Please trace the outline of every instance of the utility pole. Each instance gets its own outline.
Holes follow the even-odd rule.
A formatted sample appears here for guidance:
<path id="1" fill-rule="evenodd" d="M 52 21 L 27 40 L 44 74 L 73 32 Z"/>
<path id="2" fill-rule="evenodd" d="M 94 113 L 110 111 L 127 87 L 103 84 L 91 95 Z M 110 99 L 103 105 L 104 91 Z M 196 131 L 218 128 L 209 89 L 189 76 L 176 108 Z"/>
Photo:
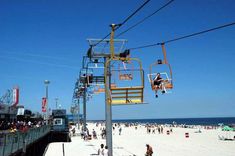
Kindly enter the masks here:
<path id="1" fill-rule="evenodd" d="M 114 46 L 114 42 L 117 43 L 117 46 L 121 45 L 120 49 L 116 51 L 119 52 L 123 49 L 123 46 L 126 41 L 127 40 L 120 39 L 114 40 L 114 32 L 118 25 L 112 24 L 111 27 L 112 28 L 111 35 L 110 39 L 88 39 L 90 46 L 90 47 L 87 53 L 88 58 L 92 59 L 97 57 L 99 58 L 103 58 L 104 60 L 104 75 L 105 99 L 105 116 L 106 136 L 106 144 L 108 147 L 108 154 L 109 156 L 113 156 L 113 152 L 112 133 L 112 96 L 111 98 L 112 90 L 112 66 L 111 64 L 115 61 L 119 61 L 119 55 L 115 53 Z M 96 46 L 100 43 L 104 43 L 104 45 L 110 44 L 110 48 L 106 53 L 105 50 L 101 53 L 94 48 L 94 49 L 92 48 Z M 85 111 L 83 109 L 84 113 L 85 115 Z M 84 65 L 83 63 L 83 67 L 84 69 Z M 82 62 L 85 63 L 85 61 Z M 92 63 L 97 63 L 95 62 L 94 62 Z M 96 64 L 95 67 L 97 67 Z M 84 101 L 85 103 L 85 98 Z"/>
<path id="2" fill-rule="evenodd" d="M 57 110 L 58 108 L 58 98 L 55 98 L 56 108 Z"/>
<path id="3" fill-rule="evenodd" d="M 48 87 L 50 83 L 50 81 L 48 80 L 44 80 L 44 82 L 46 89 L 46 124 L 48 124 L 49 117 L 49 113 L 48 100 Z"/>
<path id="4" fill-rule="evenodd" d="M 109 91 L 111 74 L 110 76 L 110 68 L 109 66 L 108 70 L 106 77 L 107 78 L 105 82 L 105 108 L 106 112 L 105 110 L 106 126 L 106 145 L 108 145 L 108 155 L 111 156 L 113 155 L 112 138 L 112 107 L 109 101 L 110 101 L 108 93 Z M 106 64 L 106 60 L 105 58 L 105 62 Z"/>

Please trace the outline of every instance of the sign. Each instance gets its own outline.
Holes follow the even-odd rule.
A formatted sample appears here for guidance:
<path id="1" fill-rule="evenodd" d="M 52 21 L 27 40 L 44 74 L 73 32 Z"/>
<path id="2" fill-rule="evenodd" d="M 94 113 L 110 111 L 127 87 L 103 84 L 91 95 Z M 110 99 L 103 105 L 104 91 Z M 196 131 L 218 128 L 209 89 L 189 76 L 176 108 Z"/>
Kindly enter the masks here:
<path id="1" fill-rule="evenodd" d="M 47 103 L 47 100 L 44 96 L 42 99 L 42 112 L 46 112 L 46 109 L 47 105 L 46 107 Z"/>
<path id="2" fill-rule="evenodd" d="M 52 110 L 52 114 L 54 117 L 65 116 L 66 114 L 66 110 L 64 109 L 54 109 L 56 110 Z"/>
<path id="3" fill-rule="evenodd" d="M 133 80 L 133 78 L 132 74 L 120 74 L 119 77 L 120 80 Z"/>
<path id="4" fill-rule="evenodd" d="M 13 94 L 12 95 L 13 99 L 12 106 L 16 107 L 15 106 L 19 103 L 19 88 L 14 88 L 13 90 Z"/>

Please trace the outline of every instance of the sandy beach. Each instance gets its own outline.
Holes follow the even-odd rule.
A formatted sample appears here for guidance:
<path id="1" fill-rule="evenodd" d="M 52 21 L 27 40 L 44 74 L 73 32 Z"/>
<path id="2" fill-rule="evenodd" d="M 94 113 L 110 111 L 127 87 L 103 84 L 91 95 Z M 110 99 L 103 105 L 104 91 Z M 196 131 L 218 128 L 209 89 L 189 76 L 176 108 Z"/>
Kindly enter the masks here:
<path id="1" fill-rule="evenodd" d="M 163 133 L 160 135 L 156 129 L 155 132 L 147 133 L 147 127 L 139 125 L 136 130 L 135 126 L 130 127 L 126 127 L 123 125 L 121 125 L 122 129 L 121 135 L 119 135 L 119 130 L 117 126 L 113 132 L 113 155 L 118 156 L 143 156 L 146 151 L 146 143 L 153 147 L 153 156 L 198 156 L 202 155 L 207 156 L 235 156 L 235 141 L 228 141 L 220 140 L 218 136 L 223 136 L 228 138 L 232 138 L 235 136 L 235 132 L 224 132 L 219 129 L 205 129 L 201 126 L 201 133 L 197 133 L 199 129 L 195 127 L 196 128 L 187 128 L 173 127 L 171 133 L 167 134 L 171 127 L 164 127 Z M 93 123 L 89 123 L 88 128 L 91 134 L 93 129 L 97 132 L 98 137 L 97 139 L 85 140 L 81 139 L 80 132 L 77 128 L 76 131 L 76 135 L 72 137 L 72 142 L 66 143 L 58 142 L 60 143 L 53 143 L 49 144 L 44 156 L 63 156 L 63 143 L 64 145 L 64 156 L 87 156 L 92 155 L 96 155 L 101 143 L 106 144 L 105 139 L 102 139 L 100 134 L 101 132 L 101 125 L 97 126 Z M 188 138 L 185 137 L 185 133 L 189 134 Z"/>

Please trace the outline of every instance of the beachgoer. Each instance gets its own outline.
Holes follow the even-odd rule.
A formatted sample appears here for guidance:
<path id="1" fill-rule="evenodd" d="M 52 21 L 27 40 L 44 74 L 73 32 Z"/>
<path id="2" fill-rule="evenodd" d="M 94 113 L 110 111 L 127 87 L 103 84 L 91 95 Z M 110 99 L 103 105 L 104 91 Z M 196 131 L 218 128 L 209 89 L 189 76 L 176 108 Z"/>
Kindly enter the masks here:
<path id="1" fill-rule="evenodd" d="M 86 140 L 87 138 L 87 133 L 85 129 L 83 132 L 83 139 Z"/>
<path id="2" fill-rule="evenodd" d="M 76 133 L 75 126 L 72 130 L 72 135 L 75 136 L 75 131 Z"/>
<path id="3" fill-rule="evenodd" d="M 106 135 L 106 131 L 104 127 L 101 132 L 102 139 L 104 139 Z"/>
<path id="4" fill-rule="evenodd" d="M 147 150 L 145 156 L 152 156 L 153 152 L 153 151 L 152 147 L 148 144 L 146 144 Z"/>
<path id="5" fill-rule="evenodd" d="M 104 144 L 101 144 L 99 149 L 98 150 L 98 155 L 103 156 L 104 154 Z"/>
<path id="6" fill-rule="evenodd" d="M 113 125 L 113 135 L 115 135 L 115 127 Z"/>
<path id="7" fill-rule="evenodd" d="M 120 126 L 119 131 L 119 135 L 121 135 L 122 129 Z"/>
<path id="8" fill-rule="evenodd" d="M 160 126 L 159 125 L 158 128 L 157 127 L 158 130 L 159 135 L 161 131 Z"/>
<path id="9" fill-rule="evenodd" d="M 104 153 L 103 151 L 104 155 L 103 153 L 104 156 L 108 156 L 108 146 L 105 146 Z"/>
<path id="10" fill-rule="evenodd" d="M 97 135 L 95 130 L 93 128 L 92 135 L 93 133 L 93 138 L 96 139 L 97 139 Z"/>
<path id="11" fill-rule="evenodd" d="M 163 127 L 162 125 L 160 130 L 163 135 Z"/>

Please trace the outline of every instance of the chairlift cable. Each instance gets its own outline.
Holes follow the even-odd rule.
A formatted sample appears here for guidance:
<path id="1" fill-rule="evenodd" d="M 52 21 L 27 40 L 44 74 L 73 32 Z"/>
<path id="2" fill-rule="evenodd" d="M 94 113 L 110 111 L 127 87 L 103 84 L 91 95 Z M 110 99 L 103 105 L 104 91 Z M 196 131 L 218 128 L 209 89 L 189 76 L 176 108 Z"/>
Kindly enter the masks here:
<path id="1" fill-rule="evenodd" d="M 115 30 L 119 29 L 122 25 L 123 25 L 132 17 L 139 11 L 149 2 L 150 2 L 150 0 L 146 0 L 145 3 L 144 3 L 136 10 L 129 16 L 120 24 L 119 25 Z"/>
<path id="2" fill-rule="evenodd" d="M 139 47 L 129 48 L 129 50 L 131 50 L 142 49 L 151 47 L 160 45 L 168 43 L 173 42 L 187 38 L 192 37 L 198 35 L 199 35 L 213 31 L 227 27 L 235 25 L 235 22 L 231 22 L 233 23 L 230 23 L 216 27 L 209 29 L 198 32 L 191 34 L 179 37 L 165 41 L 152 44 L 140 46 Z"/>
<path id="3" fill-rule="evenodd" d="M 119 37 L 130 30 L 142 23 L 146 20 L 154 15 L 166 7 L 171 4 L 174 0 L 171 0 L 165 4 L 152 13 L 141 20 L 128 28 L 122 32 L 120 33 L 116 36 L 114 37 Z"/>
<path id="4" fill-rule="evenodd" d="M 118 29 L 123 25 L 138 12 L 149 2 L 151 1 L 149 0 L 146 1 L 136 10 L 130 15 L 121 23 L 117 25 L 118 26 L 114 29 L 117 30 Z M 109 33 L 104 37 L 100 40 L 100 41 L 95 44 L 91 45 L 93 47 L 97 46 L 99 44 L 103 41 L 109 36 L 112 34 L 110 33 Z"/>
<path id="5" fill-rule="evenodd" d="M 224 25 L 209 29 L 199 32 L 194 33 L 189 35 L 184 36 L 169 40 L 162 43 L 159 44 L 161 44 L 173 42 L 179 40 L 186 38 L 187 38 L 198 35 L 213 31 L 227 27 L 234 25 L 235 25 L 235 22 L 227 24 Z"/>

